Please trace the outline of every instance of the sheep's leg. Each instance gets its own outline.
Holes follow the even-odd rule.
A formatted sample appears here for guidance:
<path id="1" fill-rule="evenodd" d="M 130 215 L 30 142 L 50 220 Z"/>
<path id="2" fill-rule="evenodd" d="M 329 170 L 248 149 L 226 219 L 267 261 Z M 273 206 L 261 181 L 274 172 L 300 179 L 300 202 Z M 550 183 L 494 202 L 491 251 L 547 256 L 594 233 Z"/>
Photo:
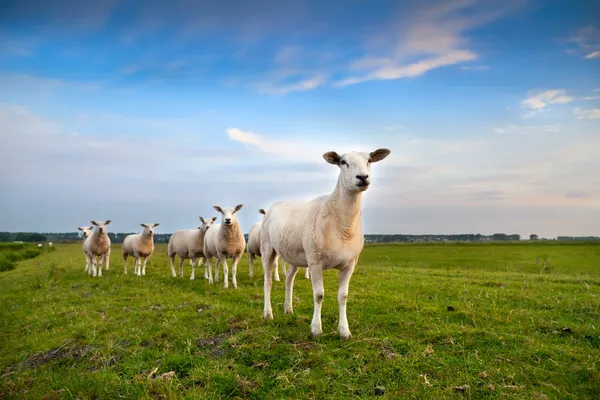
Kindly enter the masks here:
<path id="1" fill-rule="evenodd" d="M 105 270 L 109 271 L 110 254 L 111 251 L 110 248 L 109 248 L 106 254 L 105 252 Z"/>
<path id="2" fill-rule="evenodd" d="M 191 262 L 190 264 L 192 268 L 191 277 L 190 275 L 190 280 L 194 280 L 195 279 L 195 275 L 196 259 L 197 258 L 193 257 L 191 258 Z"/>
<path id="3" fill-rule="evenodd" d="M 254 254 L 249 252 L 248 251 L 249 269 L 249 277 L 253 277 L 253 272 Z"/>
<path id="4" fill-rule="evenodd" d="M 350 339 L 352 335 L 349 329 L 346 312 L 346 308 L 348 293 L 349 283 L 355 267 L 356 262 L 353 262 L 340 271 L 338 295 L 339 311 L 339 322 L 338 329 L 340 334 L 340 338 L 344 340 Z M 314 281 L 314 274 L 313 279 Z"/>
<path id="5" fill-rule="evenodd" d="M 237 288 L 237 266 L 242 256 L 242 254 L 240 254 L 236 257 L 234 257 L 232 265 L 232 286 L 235 288 Z"/>
<path id="6" fill-rule="evenodd" d="M 179 274 L 180 277 L 183 277 L 183 268 L 184 258 L 180 256 L 179 265 L 179 269 L 180 273 Z"/>
<path id="7" fill-rule="evenodd" d="M 102 270 L 104 259 L 103 255 L 100 255 L 98 258 L 98 260 L 99 264 L 97 264 L 98 268 L 98 275 L 96 276 L 101 277 L 102 275 Z"/>
<path id="8" fill-rule="evenodd" d="M 272 248 L 267 251 L 262 252 L 261 256 L 264 273 L 264 318 L 273 320 L 273 315 L 271 303 L 272 275 L 276 254 Z"/>
<path id="9" fill-rule="evenodd" d="M 206 256 L 202 256 L 202 260 L 204 265 L 204 278 L 207 279 L 208 279 L 210 270 L 208 267 L 207 263 L 207 259 Z M 212 273 L 211 276 L 212 278 Z"/>
<path id="10" fill-rule="evenodd" d="M 275 281 L 279 282 L 280 281 L 279 270 L 279 257 L 275 257 L 275 258 L 274 277 Z"/>
<path id="11" fill-rule="evenodd" d="M 88 275 L 91 276 L 93 275 L 93 265 L 91 256 L 88 254 L 86 254 L 86 264 L 88 268 L 87 271 Z"/>
<path id="12" fill-rule="evenodd" d="M 286 275 L 286 283 L 285 281 L 286 286 L 284 308 L 284 312 L 287 314 L 293 314 L 292 300 L 293 296 L 293 288 L 295 277 L 298 271 L 299 267 L 290 264 L 289 268 Z"/>
<path id="13" fill-rule="evenodd" d="M 127 270 L 128 264 L 127 266 L 128 260 L 128 255 L 125 253 L 123 253 L 123 258 L 124 270 L 124 274 L 127 274 Z"/>
<path id="14" fill-rule="evenodd" d="M 172 277 L 176 277 L 176 271 L 174 265 L 174 261 L 175 255 L 169 256 L 170 262 L 170 263 L 172 271 Z"/>
<path id="15" fill-rule="evenodd" d="M 217 282 L 219 281 L 219 270 L 220 260 L 217 255 L 216 259 L 215 272 L 214 281 Z"/>
<path id="16" fill-rule="evenodd" d="M 311 324 L 311 332 L 314 338 L 322 335 L 321 310 L 324 297 L 323 273 L 321 265 L 314 265 L 308 267 L 312 269 L 312 282 L 314 305 L 314 309 L 313 316 Z"/>
<path id="17" fill-rule="evenodd" d="M 144 257 L 143 262 L 142 273 L 140 274 L 145 276 L 145 271 L 146 265 L 148 258 L 149 257 Z"/>
<path id="18" fill-rule="evenodd" d="M 224 288 L 228 288 L 229 286 L 229 272 L 228 267 L 227 260 L 226 256 L 218 255 L 218 257 L 221 262 L 223 266 L 224 286 Z"/>
<path id="19" fill-rule="evenodd" d="M 208 271 L 208 276 L 209 284 L 213 285 L 212 284 L 214 283 L 212 273 L 212 256 L 210 257 L 205 257 L 205 267 Z"/>
<path id="20" fill-rule="evenodd" d="M 286 261 L 283 261 L 282 264 L 282 271 L 285 277 L 287 274 Z"/>
<path id="21" fill-rule="evenodd" d="M 305 270 L 305 279 L 310 279 L 310 270 L 311 269 L 307 268 Z"/>

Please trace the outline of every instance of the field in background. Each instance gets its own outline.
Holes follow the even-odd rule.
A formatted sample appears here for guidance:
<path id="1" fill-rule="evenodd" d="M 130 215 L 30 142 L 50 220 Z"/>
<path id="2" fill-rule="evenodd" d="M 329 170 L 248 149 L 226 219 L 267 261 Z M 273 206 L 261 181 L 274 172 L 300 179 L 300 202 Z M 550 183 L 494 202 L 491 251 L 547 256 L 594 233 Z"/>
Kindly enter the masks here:
<path id="1" fill-rule="evenodd" d="M 184 263 L 184 278 L 172 278 L 164 244 L 158 246 L 143 277 L 134 276 L 130 259 L 129 275 L 124 275 L 119 246 L 113 245 L 110 270 L 101 279 L 86 276 L 81 244 L 55 245 L 56 250 L 19 263 L 14 271 L 0 272 L 0 397 L 7 398 L 331 398 L 480 398 L 600 398 L 600 244 L 549 243 L 367 245 L 349 287 L 348 317 L 353 339 L 340 342 L 338 332 L 337 271 L 325 271 L 325 299 L 322 312 L 324 337 L 311 339 L 309 327 L 313 302 L 310 282 L 304 279 L 302 268 L 297 275 L 294 296 L 294 315 L 283 314 L 284 282 L 273 282 L 274 321 L 262 320 L 263 294 L 262 266 L 255 269 L 255 278 L 249 278 L 246 255 L 238 271 L 238 289 L 223 289 L 222 281 L 211 287 L 203 278 L 203 269 L 196 270 L 196 281 L 189 281 L 190 266 Z"/>

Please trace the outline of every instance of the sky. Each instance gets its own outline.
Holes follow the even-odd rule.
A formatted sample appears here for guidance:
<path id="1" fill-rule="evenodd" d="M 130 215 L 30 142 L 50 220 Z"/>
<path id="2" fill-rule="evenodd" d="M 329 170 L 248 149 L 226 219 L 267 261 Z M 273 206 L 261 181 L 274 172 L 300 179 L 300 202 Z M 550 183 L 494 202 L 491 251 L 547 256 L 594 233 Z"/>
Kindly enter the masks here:
<path id="1" fill-rule="evenodd" d="M 137 232 L 142 222 L 158 222 L 157 234 L 199 226 L 198 216 L 218 216 L 213 206 L 244 205 L 238 215 L 244 233 L 262 219 L 258 211 L 279 200 L 307 199 L 333 191 L 339 170 L 321 158 L 325 152 L 371 151 L 384 147 L 392 150 L 389 157 L 372 166 L 372 185 L 363 197 L 363 229 L 365 233 L 441 234 L 463 233 L 539 235 L 600 235 L 600 21 L 600 3 L 589 1 L 528 0 L 326 1 L 240 1 L 74 1 L 5 0 L 0 9 L 0 231 L 72 232 L 92 219 L 112 221 L 109 232 Z"/>

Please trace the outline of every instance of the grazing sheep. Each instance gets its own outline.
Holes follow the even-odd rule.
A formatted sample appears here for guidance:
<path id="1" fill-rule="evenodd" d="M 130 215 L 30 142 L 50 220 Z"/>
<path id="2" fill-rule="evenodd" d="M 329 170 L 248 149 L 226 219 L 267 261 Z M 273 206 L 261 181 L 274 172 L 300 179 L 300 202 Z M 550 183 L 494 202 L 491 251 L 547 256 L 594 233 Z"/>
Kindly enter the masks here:
<path id="1" fill-rule="evenodd" d="M 39 243 L 37 247 L 40 248 L 43 246 L 41 243 L 40 244 Z"/>
<path id="2" fill-rule="evenodd" d="M 91 222 L 96 228 L 93 232 L 84 242 L 84 251 L 87 257 L 89 266 L 88 273 L 94 277 L 102 277 L 102 267 L 104 261 L 108 271 L 109 267 L 109 262 L 111 241 L 106 231 L 106 227 L 112 220 L 100 221 L 96 221 L 92 220 Z M 98 269 L 98 257 L 100 265 Z"/>
<path id="3" fill-rule="evenodd" d="M 144 275 L 147 261 L 152 254 L 154 249 L 154 244 L 153 240 L 154 236 L 154 228 L 160 224 L 158 223 L 152 223 L 148 224 L 142 223 L 139 225 L 144 228 L 143 232 L 126 236 L 123 242 L 122 249 L 122 253 L 124 265 L 124 273 L 127 274 L 127 260 L 128 256 L 132 256 L 135 258 L 134 265 L 134 274 L 139 276 Z"/>
<path id="4" fill-rule="evenodd" d="M 48 246 L 51 247 L 53 246 L 53 243 L 52 242 L 48 242 Z"/>
<path id="5" fill-rule="evenodd" d="M 253 270 L 254 258 L 261 255 L 260 248 L 260 239 L 262 227 L 262 222 L 257 222 L 259 223 L 254 224 L 250 230 L 248 236 L 247 250 L 249 262 L 249 276 L 253 278 Z M 280 281 L 279 272 L 278 260 L 276 260 L 275 265 L 275 281 Z M 282 266 L 284 276 L 286 274 L 285 261 Z M 262 208 L 258 210 L 260 214 L 265 214 L 266 212 Z"/>
<path id="6" fill-rule="evenodd" d="M 284 308 L 285 313 L 293 313 L 292 300 L 294 278 L 299 267 L 309 267 L 313 289 L 314 309 L 311 325 L 311 332 L 314 337 L 322 335 L 321 309 L 324 297 L 323 270 L 338 269 L 340 272 L 338 294 L 339 310 L 339 323 L 338 328 L 341 339 L 347 339 L 351 337 L 346 314 L 346 306 L 350 279 L 364 245 L 361 219 L 362 195 L 369 188 L 371 164 L 382 160 L 390 154 L 389 149 L 379 149 L 370 153 L 362 152 L 352 152 L 341 155 L 333 151 L 325 153 L 323 157 L 328 163 L 339 166 L 340 171 L 335 189 L 332 193 L 320 196 L 308 201 L 280 201 L 273 204 L 264 217 L 261 240 L 261 249 L 264 272 L 264 318 L 273 319 L 271 303 L 272 271 L 275 258 L 279 255 L 291 265 L 286 277 L 286 290 Z"/>
<path id="7" fill-rule="evenodd" d="M 190 259 L 192 268 L 190 280 L 195 280 L 195 274 L 196 258 L 200 259 L 198 267 L 206 260 L 204 249 L 204 238 L 207 231 L 213 224 L 217 217 L 205 220 L 201 215 L 199 218 L 202 224 L 196 229 L 185 229 L 175 231 L 170 237 L 168 245 L 168 254 L 170 261 L 173 277 L 177 276 L 174 264 L 174 260 L 176 255 L 180 256 L 179 263 L 180 277 L 183 277 L 183 263 L 185 259 Z M 205 264 L 204 269 L 204 277 L 212 283 L 212 275 L 211 270 L 207 271 L 207 267 Z"/>
<path id="8" fill-rule="evenodd" d="M 244 252 L 246 245 L 244 235 L 238 221 L 236 214 L 244 205 L 240 204 L 233 208 L 229 207 L 223 208 L 216 206 L 213 207 L 222 214 L 222 224 L 213 224 L 213 229 L 206 234 L 204 240 L 204 252 L 208 268 L 210 272 L 213 257 L 217 258 L 215 269 L 215 281 L 219 281 L 219 264 L 223 264 L 224 283 L 224 287 L 228 289 L 228 273 L 227 258 L 233 258 L 232 269 L 232 286 L 237 289 L 237 266 Z"/>
<path id="9" fill-rule="evenodd" d="M 84 256 L 87 258 L 86 259 L 85 271 L 89 272 L 89 268 L 88 259 L 85 255 L 85 240 L 92 234 L 92 231 L 93 227 L 83 226 L 77 227 L 77 229 L 81 231 L 82 231 L 83 242 L 82 243 L 82 248 L 84 252 Z"/>

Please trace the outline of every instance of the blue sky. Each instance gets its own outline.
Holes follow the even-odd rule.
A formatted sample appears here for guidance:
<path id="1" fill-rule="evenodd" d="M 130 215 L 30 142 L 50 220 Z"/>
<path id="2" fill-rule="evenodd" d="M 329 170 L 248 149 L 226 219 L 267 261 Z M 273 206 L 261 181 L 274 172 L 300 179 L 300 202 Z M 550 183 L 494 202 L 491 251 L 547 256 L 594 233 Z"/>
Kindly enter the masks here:
<path id="1" fill-rule="evenodd" d="M 160 222 L 161 232 L 197 226 L 199 216 L 214 216 L 213 205 L 245 204 L 239 216 L 245 232 L 261 218 L 257 211 L 280 199 L 308 198 L 332 190 L 338 171 L 320 157 L 327 151 L 368 151 L 387 146 L 393 154 L 373 168 L 374 184 L 364 197 L 364 226 L 366 233 L 535 233 L 543 235 L 600 235 L 600 24 L 593 17 L 600 14 L 598 2 L 511 0 L 501 2 L 466 0 L 426 1 L 278 1 L 162 2 L 97 1 L 86 4 L 72 0 L 46 1 L 3 1 L 0 18 L 0 132 L 4 146 L 0 150 L 0 230 L 70 231 L 92 219 L 112 219 L 114 231 L 137 231 L 140 222 Z"/>

